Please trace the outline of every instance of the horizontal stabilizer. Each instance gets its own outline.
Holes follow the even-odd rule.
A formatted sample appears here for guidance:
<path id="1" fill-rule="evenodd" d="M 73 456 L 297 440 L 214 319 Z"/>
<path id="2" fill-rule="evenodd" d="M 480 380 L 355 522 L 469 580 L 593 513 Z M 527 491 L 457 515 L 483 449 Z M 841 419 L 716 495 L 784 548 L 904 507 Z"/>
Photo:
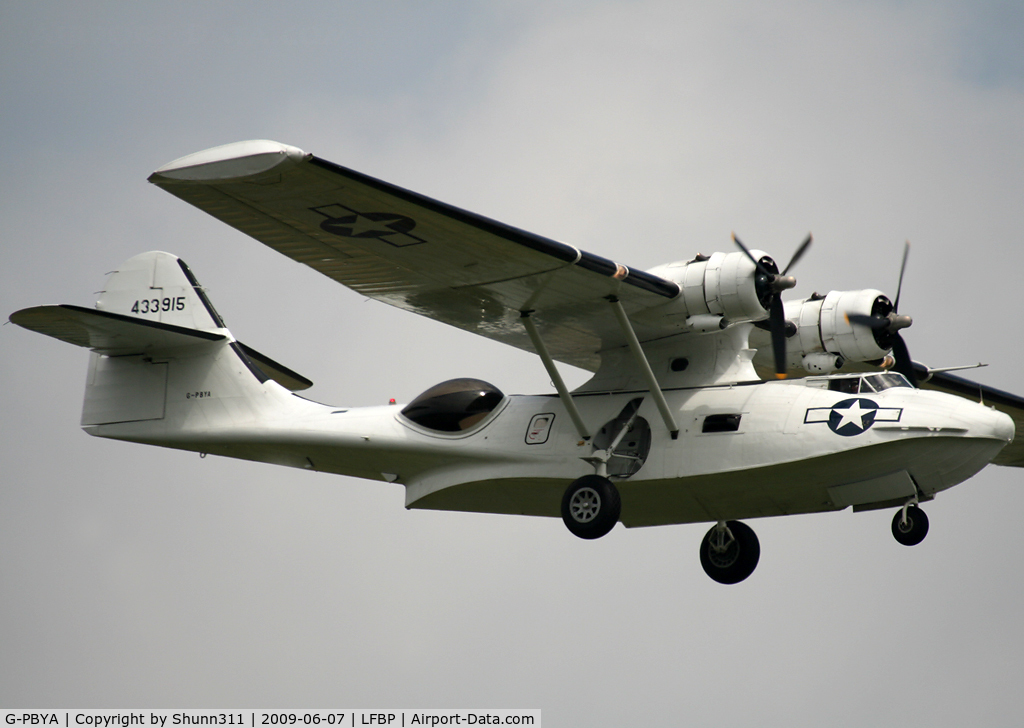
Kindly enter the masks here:
<path id="1" fill-rule="evenodd" d="M 203 331 L 136 317 L 67 304 L 29 307 L 9 316 L 12 322 L 30 330 L 109 356 L 147 355 L 214 342 L 228 340 L 225 335 L 208 331 Z M 235 343 L 248 360 L 247 365 L 254 365 L 268 378 L 294 392 L 312 387 L 312 381 L 241 342 Z"/>
<path id="2" fill-rule="evenodd" d="M 26 308 L 12 314 L 9 320 L 27 329 L 110 356 L 141 355 L 161 350 L 185 347 L 203 343 L 227 340 L 225 335 L 125 315 L 67 304 Z"/>

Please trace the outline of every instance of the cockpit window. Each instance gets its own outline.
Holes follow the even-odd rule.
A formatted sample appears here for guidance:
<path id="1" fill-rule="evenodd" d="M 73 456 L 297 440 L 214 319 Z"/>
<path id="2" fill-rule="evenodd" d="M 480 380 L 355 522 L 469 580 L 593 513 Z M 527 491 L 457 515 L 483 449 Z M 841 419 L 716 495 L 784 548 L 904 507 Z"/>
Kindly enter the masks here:
<path id="1" fill-rule="evenodd" d="M 828 390 L 851 394 L 856 394 L 861 392 L 860 385 L 862 380 L 858 377 L 846 377 L 829 380 Z"/>
<path id="2" fill-rule="evenodd" d="M 889 388 L 898 387 L 905 387 L 910 388 L 911 386 L 903 374 L 895 372 L 883 372 L 885 373 L 874 374 L 863 378 L 870 382 L 874 389 L 879 392 Z"/>
<path id="3" fill-rule="evenodd" d="M 895 372 L 884 372 L 875 374 L 864 375 L 859 377 L 846 377 L 830 379 L 828 386 L 829 390 L 852 394 L 860 394 L 878 392 L 895 387 L 907 387 L 911 386 L 903 375 Z"/>
<path id="4" fill-rule="evenodd" d="M 413 422 L 425 428 L 442 432 L 460 432 L 471 428 L 482 420 L 497 407 L 504 397 L 503 393 L 491 384 L 478 379 L 462 378 L 443 382 L 425 391 L 402 410 L 401 414 Z"/>

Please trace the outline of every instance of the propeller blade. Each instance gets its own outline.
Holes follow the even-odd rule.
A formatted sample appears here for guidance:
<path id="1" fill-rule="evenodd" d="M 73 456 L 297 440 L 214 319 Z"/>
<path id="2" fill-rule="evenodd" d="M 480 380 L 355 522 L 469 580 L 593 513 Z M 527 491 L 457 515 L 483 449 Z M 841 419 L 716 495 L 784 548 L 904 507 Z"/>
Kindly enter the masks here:
<path id="1" fill-rule="evenodd" d="M 758 271 L 763 275 L 770 277 L 774 274 L 769 273 L 753 255 L 745 245 L 739 239 L 733 231 L 732 238 L 736 244 L 747 256 L 755 265 Z"/>
<path id="2" fill-rule="evenodd" d="M 739 246 L 739 250 L 743 251 L 753 262 L 759 273 L 766 276 L 767 276 L 770 281 L 775 274 L 767 271 L 763 265 L 761 265 L 761 261 L 754 257 L 750 250 L 748 250 L 736 236 L 736 232 L 732 232 L 732 242 Z"/>
<path id="3" fill-rule="evenodd" d="M 783 302 L 777 294 L 771 301 L 769 315 L 772 344 L 775 362 L 776 378 L 783 379 L 787 378 L 786 355 L 786 322 Z"/>
<path id="4" fill-rule="evenodd" d="M 905 242 L 905 246 L 898 283 L 897 292 L 894 303 L 893 312 L 898 313 L 902 284 L 910 248 L 909 240 Z"/>
<path id="5" fill-rule="evenodd" d="M 905 342 L 902 337 L 897 333 L 894 337 L 892 348 L 892 353 L 895 359 L 894 370 L 904 375 L 913 387 L 919 387 L 919 384 L 915 369 Z"/>
<path id="6" fill-rule="evenodd" d="M 915 366 L 911 358 L 905 341 L 899 333 L 901 329 L 909 327 L 912 323 L 911 317 L 897 314 L 903 279 L 906 268 L 910 245 L 907 240 L 904 250 L 895 302 L 891 313 L 887 316 L 856 314 L 846 314 L 845 319 L 852 325 L 858 325 L 866 327 L 874 331 L 886 330 L 892 336 L 890 345 L 893 362 L 891 369 L 903 374 L 911 385 L 915 388 L 919 387 L 920 380 L 916 373 Z M 881 341 L 876 337 L 881 346 Z"/>
<path id="7" fill-rule="evenodd" d="M 799 261 L 810 246 L 812 242 L 812 235 L 809 233 L 805 240 L 801 244 L 796 251 L 790 261 L 782 272 L 781 275 L 785 276 L 792 267 Z"/>
<path id="8" fill-rule="evenodd" d="M 791 328 L 795 334 L 795 326 L 786 321 L 784 306 L 780 293 L 795 286 L 796 279 L 785 274 L 794 266 L 805 253 L 812 241 L 810 233 L 797 249 L 782 275 L 770 273 L 754 256 L 733 231 L 732 238 L 734 242 L 754 264 L 759 273 L 765 277 L 770 288 L 770 299 L 767 305 L 769 316 L 768 321 L 775 361 L 776 378 L 783 379 L 787 378 L 786 340 Z"/>

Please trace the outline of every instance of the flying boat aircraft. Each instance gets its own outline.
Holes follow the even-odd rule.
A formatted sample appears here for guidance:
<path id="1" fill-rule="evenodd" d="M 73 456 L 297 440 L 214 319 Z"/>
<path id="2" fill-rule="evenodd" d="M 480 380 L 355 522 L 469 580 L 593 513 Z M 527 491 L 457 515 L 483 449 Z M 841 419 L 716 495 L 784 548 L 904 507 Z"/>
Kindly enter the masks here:
<path id="1" fill-rule="evenodd" d="M 407 405 L 351 408 L 320 404 L 298 395 L 313 382 L 234 338 L 189 267 L 169 252 L 143 252 L 117 267 L 92 308 L 66 304 L 27 308 L 10 315 L 14 324 L 91 350 L 81 425 L 91 435 L 402 484 L 409 508 L 561 517 L 570 532 L 583 539 L 600 538 L 621 521 L 626 527 L 711 522 L 698 553 L 705 572 L 718 583 L 739 583 L 754 571 L 761 551 L 757 537 L 744 520 L 799 513 L 896 508 L 891 531 L 900 544 L 914 545 L 925 537 L 929 524 L 920 504 L 993 464 L 1024 467 L 1024 447 L 1014 434 L 1024 412 L 1024 399 L 912 362 L 901 332 L 912 323 L 881 290 L 837 291 L 783 303 L 782 294 L 796 284 L 789 271 L 810 245 L 809 236 L 782 271 L 770 256 L 735 239 L 736 249 L 641 270 L 443 203 L 273 141 L 248 141 L 210 149 L 171 162 L 150 175 L 150 182 L 360 294 L 536 354 L 557 390 L 555 394 L 507 395 L 488 382 L 458 377 L 429 388 Z M 570 392 L 555 362 L 591 371 L 589 381 Z"/>

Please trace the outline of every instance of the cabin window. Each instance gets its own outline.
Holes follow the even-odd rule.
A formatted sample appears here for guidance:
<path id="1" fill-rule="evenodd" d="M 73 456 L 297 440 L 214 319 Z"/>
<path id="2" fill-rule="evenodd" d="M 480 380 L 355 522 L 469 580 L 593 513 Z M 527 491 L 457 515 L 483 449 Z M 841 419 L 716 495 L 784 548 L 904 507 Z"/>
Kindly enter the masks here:
<path id="1" fill-rule="evenodd" d="M 703 423 L 702 432 L 707 433 L 734 432 L 738 431 L 741 419 L 741 414 L 716 414 L 706 416 Z"/>
<path id="2" fill-rule="evenodd" d="M 443 382 L 425 391 L 402 410 L 401 414 L 411 421 L 424 428 L 441 432 L 457 433 L 470 429 L 481 421 L 497 407 L 504 397 L 503 393 L 491 384 L 477 379 L 461 378 Z"/>

